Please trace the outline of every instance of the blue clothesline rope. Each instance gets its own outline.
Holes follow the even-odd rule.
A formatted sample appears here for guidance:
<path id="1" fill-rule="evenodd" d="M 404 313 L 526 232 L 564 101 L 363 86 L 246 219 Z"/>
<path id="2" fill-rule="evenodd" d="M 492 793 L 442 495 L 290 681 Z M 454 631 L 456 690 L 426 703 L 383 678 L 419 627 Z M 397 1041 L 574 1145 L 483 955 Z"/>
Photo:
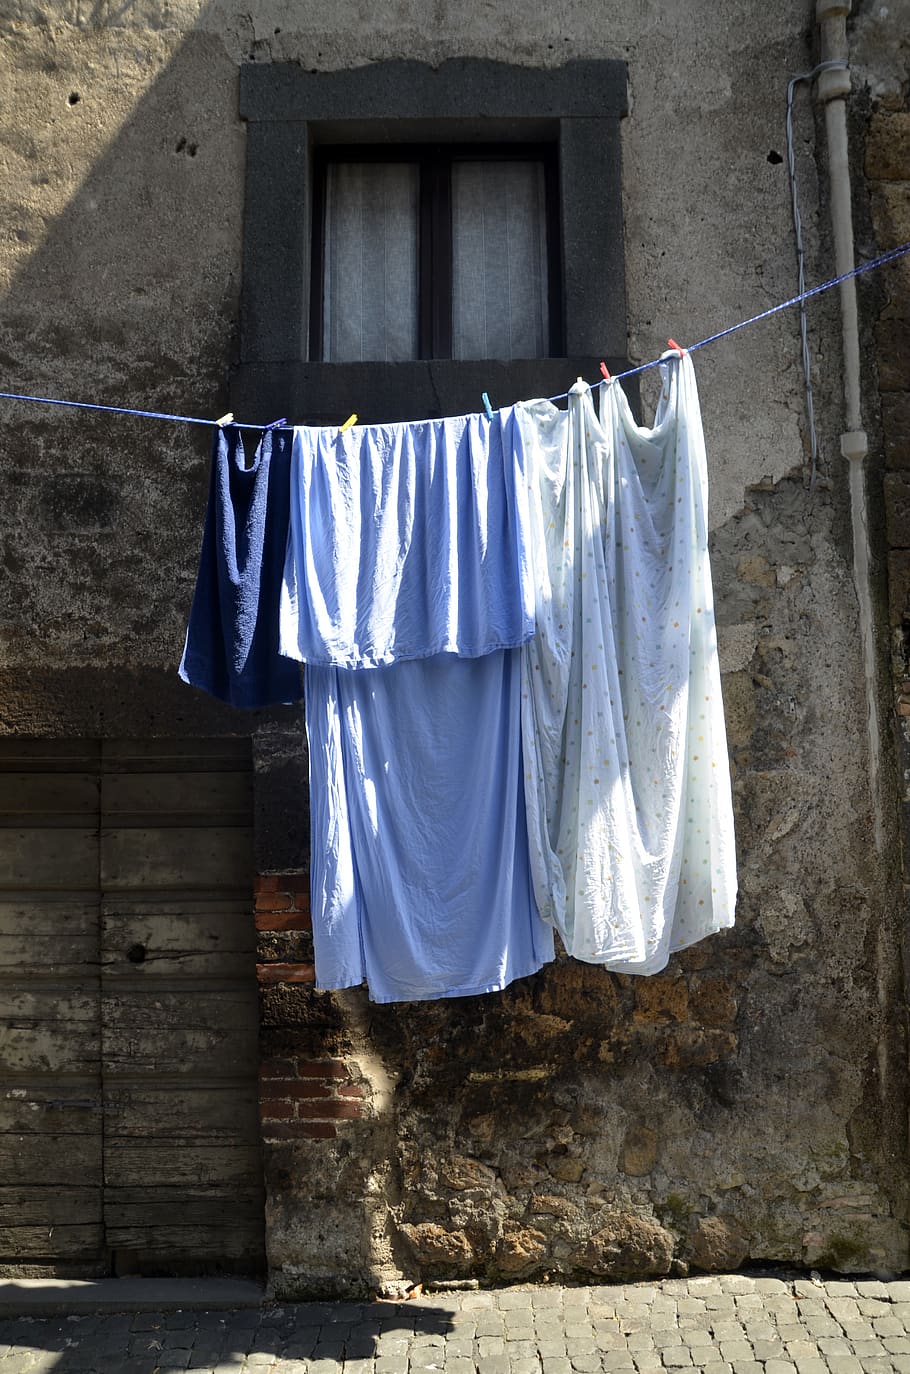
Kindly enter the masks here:
<path id="1" fill-rule="evenodd" d="M 798 304 L 845 282 L 896 260 L 910 253 L 910 242 L 906 242 L 841 274 L 796 295 L 768 309 L 688 346 L 685 350 L 691 353 Z M 0 399 L 21 401 L 167 421 L 216 427 L 220 421 L 160 412 L 26 394 L 0 391 Z M 662 359 L 658 358 L 613 376 L 614 381 L 632 377 L 660 365 Z M 289 427 L 286 422 L 273 422 L 269 425 L 244 423 L 238 423 L 232 420 L 231 425 L 236 429 L 259 430 Z M 565 392 L 547 399 L 551 401 L 566 399 L 569 393 Z"/>

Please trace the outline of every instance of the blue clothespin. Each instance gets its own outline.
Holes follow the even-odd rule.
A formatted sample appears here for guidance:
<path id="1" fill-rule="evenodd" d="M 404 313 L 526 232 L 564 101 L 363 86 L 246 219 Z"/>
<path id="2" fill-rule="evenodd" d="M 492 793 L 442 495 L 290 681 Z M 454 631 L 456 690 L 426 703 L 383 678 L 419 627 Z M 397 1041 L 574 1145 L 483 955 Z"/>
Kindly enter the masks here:
<path id="1" fill-rule="evenodd" d="M 286 417 L 283 417 L 265 426 L 265 430 L 268 431 L 272 430 L 278 427 L 285 426 L 287 423 Z"/>
<path id="2" fill-rule="evenodd" d="M 484 391 L 482 394 L 482 399 L 487 417 L 491 422 L 494 418 L 493 411 L 488 393 Z"/>

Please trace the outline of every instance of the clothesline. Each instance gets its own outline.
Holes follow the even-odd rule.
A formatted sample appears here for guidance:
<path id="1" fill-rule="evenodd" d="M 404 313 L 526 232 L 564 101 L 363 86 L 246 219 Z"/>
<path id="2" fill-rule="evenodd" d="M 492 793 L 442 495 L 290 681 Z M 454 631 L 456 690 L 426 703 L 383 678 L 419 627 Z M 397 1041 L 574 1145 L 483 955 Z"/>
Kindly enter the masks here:
<path id="1" fill-rule="evenodd" d="M 798 294 L 755 315 L 708 336 L 686 347 L 685 351 L 692 353 L 721 339 L 825 292 L 847 281 L 892 262 L 910 253 L 910 240 L 843 273 Z M 0 391 L 0 399 L 6 399 L 138 417 L 214 427 L 227 423 L 226 417 L 221 420 L 193 417 L 164 412 L 160 412 L 20 393 Z M 657 358 L 613 376 L 611 380 L 618 381 L 637 375 L 660 365 L 662 358 Z M 257 430 L 293 427 L 285 421 L 273 422 L 268 425 L 235 422 L 232 418 L 229 422 L 236 429 Z M 551 401 L 566 399 L 569 391 L 547 398 Z M 599 379 L 594 385 L 603 384 Z"/>
<path id="2" fill-rule="evenodd" d="M 652 430 L 637 424 L 623 387 L 576 388 L 569 411 L 540 402 L 506 407 L 493 425 L 476 414 L 361 428 L 342 446 L 335 426 L 263 433 L 252 466 L 244 462 L 244 437 L 232 425 L 215 431 L 199 571 L 179 673 L 184 680 L 243 710 L 304 701 L 310 780 L 311 908 L 317 988 L 338 989 L 366 983 L 375 1002 L 423 1001 L 496 992 L 554 959 L 553 926 L 568 956 L 640 977 L 660 972 L 674 952 L 733 925 L 736 889 L 733 813 L 708 551 L 707 464 L 693 360 L 683 352 L 662 387 Z"/>

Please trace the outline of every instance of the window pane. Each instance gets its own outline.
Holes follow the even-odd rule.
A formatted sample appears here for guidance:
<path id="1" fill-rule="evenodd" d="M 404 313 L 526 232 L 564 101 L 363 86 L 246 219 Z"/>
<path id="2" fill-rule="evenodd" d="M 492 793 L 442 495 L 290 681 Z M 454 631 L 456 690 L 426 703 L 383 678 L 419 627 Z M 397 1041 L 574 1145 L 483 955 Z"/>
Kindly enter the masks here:
<path id="1" fill-rule="evenodd" d="M 457 162 L 453 168 L 453 358 L 488 358 L 505 359 L 543 357 L 548 353 L 549 338 L 545 187 L 544 168 L 540 162 Z"/>
<path id="2" fill-rule="evenodd" d="M 323 358 L 329 362 L 414 360 L 418 355 L 418 227 L 419 177 L 417 165 L 400 163 L 338 163 L 327 166 L 323 298 Z"/>

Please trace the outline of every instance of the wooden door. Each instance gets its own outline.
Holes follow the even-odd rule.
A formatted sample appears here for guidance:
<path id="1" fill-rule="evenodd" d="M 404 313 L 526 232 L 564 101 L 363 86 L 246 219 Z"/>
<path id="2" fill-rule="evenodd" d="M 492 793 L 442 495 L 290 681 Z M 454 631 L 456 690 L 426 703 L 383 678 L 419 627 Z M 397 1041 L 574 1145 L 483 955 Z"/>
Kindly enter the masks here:
<path id="1" fill-rule="evenodd" d="M 255 1272 L 263 1264 L 263 1202 L 256 1099 L 257 1027 L 252 888 L 251 773 L 247 741 L 106 741 L 60 760 L 47 745 L 39 769 L 23 770 L 22 746 L 0 744 L 0 803 L 9 805 L 0 845 L 11 852 L 5 869 L 0 862 L 0 942 L 3 1042 L 14 1051 L 0 1141 L 0 1217 L 11 1223 L 25 1187 L 35 1226 L 0 1223 L 0 1265 L 19 1272 L 142 1273 Z M 56 1172 L 42 1177 L 37 1160 L 57 1152 Z M 22 824 L 21 797 L 30 798 L 29 826 Z M 44 946 L 35 944 L 37 925 L 47 932 Z M 58 961 L 48 966 L 48 940 Z"/>

